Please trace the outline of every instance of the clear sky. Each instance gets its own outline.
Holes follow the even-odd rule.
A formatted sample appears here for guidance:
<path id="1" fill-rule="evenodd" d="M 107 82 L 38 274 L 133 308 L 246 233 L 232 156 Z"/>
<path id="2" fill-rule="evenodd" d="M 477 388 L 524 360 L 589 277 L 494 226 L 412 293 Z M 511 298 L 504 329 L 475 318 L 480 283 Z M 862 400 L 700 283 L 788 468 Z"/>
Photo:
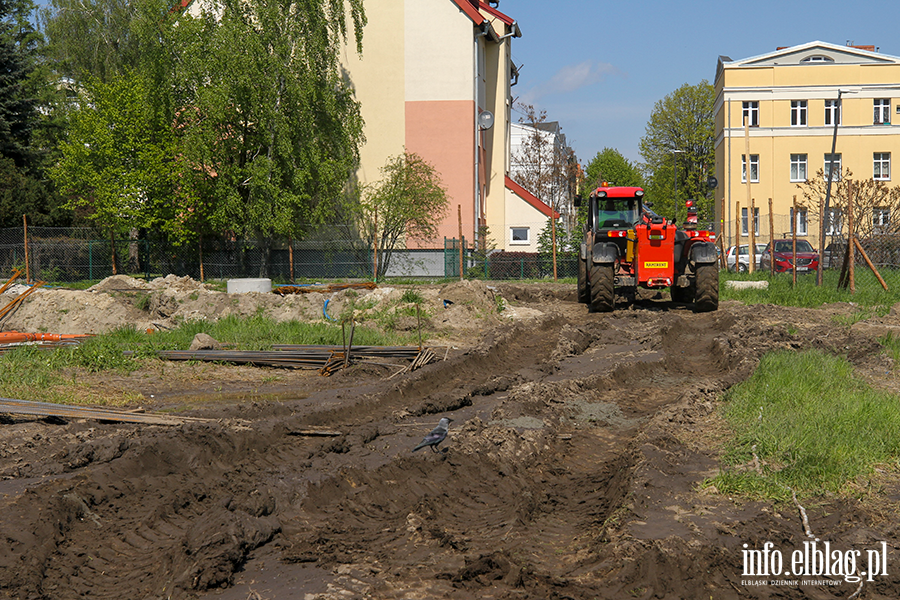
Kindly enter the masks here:
<path id="1" fill-rule="evenodd" d="M 874 45 L 883 53 L 900 57 L 900 2 L 893 0 L 873 4 L 831 0 L 686 1 L 632 0 L 604 1 L 576 0 L 500 0 L 498 9 L 518 21 L 524 37 L 513 40 L 513 61 L 522 68 L 518 85 L 513 88 L 513 97 L 547 111 L 548 120 L 557 120 L 579 159 L 585 164 L 604 147 L 616 148 L 630 161 L 641 162 L 638 146 L 655 103 L 685 83 L 695 84 L 706 78 L 712 85 L 719 54 L 736 60 L 768 53 L 781 46 L 790 46 L 818 40 L 838 44 Z"/>

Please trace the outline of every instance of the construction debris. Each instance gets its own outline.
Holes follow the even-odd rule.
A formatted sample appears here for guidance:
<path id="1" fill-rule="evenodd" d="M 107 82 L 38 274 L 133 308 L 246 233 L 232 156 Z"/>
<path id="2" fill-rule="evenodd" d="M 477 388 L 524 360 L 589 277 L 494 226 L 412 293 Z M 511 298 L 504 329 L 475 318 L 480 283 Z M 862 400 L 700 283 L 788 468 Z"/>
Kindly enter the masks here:
<path id="1" fill-rule="evenodd" d="M 161 358 L 171 360 L 218 362 L 287 368 L 303 368 L 318 369 L 323 376 L 328 376 L 359 359 L 402 359 L 415 361 L 422 353 L 417 346 L 356 346 L 301 345 L 275 345 L 271 351 L 204 350 L 190 351 L 161 351 L 156 354 Z M 353 361 L 349 360 L 352 354 Z"/>
<path id="2" fill-rule="evenodd" d="M 0 398 L 0 414 L 12 414 L 45 417 L 55 417 L 67 419 L 78 419 L 164 425 L 179 425 L 189 422 L 208 422 L 212 420 L 194 417 L 140 413 L 129 411 L 57 404 L 44 402 Z"/>
<path id="3" fill-rule="evenodd" d="M 289 286 L 285 285 L 276 287 L 273 292 L 280 295 L 314 293 L 312 292 L 323 293 L 330 293 L 347 289 L 362 289 L 373 290 L 377 288 L 376 284 L 372 282 L 364 282 L 360 283 L 349 283 L 322 285 L 317 284 L 293 286 Z"/>
<path id="4" fill-rule="evenodd" d="M 40 287 L 48 283 L 44 281 L 40 281 L 33 284 L 33 286 L 28 289 L 14 299 L 1 309 L 0 310 L 0 322 L 22 302 L 26 298 Z M 13 281 L 7 282 L 7 286 Z M 3 289 L 7 289 L 5 285 Z"/>

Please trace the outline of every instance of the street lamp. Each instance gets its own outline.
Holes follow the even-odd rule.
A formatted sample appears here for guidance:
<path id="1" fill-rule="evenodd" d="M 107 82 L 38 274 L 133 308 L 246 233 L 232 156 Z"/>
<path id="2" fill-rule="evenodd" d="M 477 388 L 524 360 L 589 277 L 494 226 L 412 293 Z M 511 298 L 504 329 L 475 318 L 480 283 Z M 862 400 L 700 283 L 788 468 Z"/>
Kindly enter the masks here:
<path id="1" fill-rule="evenodd" d="M 826 183 L 826 193 L 823 218 L 820 224 L 820 234 L 819 238 L 820 244 L 816 283 L 820 287 L 823 283 L 823 269 L 822 260 L 824 256 L 825 246 L 825 242 L 826 222 L 830 222 L 830 201 L 832 182 L 835 176 L 834 172 L 835 160 L 836 142 L 838 131 L 838 124 L 842 117 L 842 105 L 841 96 L 846 93 L 853 93 L 849 90 L 845 89 L 839 89 L 833 117 L 834 124 L 831 152 L 829 162 L 829 168 L 828 179 Z M 792 218 L 797 219 L 796 214 Z"/>
<path id="2" fill-rule="evenodd" d="M 674 163 L 674 213 L 675 221 L 677 222 L 678 203 L 677 188 L 677 180 L 678 176 L 677 172 L 678 168 L 677 154 L 681 153 L 685 153 L 685 150 L 673 149 L 670 151 L 673 153 Z"/>

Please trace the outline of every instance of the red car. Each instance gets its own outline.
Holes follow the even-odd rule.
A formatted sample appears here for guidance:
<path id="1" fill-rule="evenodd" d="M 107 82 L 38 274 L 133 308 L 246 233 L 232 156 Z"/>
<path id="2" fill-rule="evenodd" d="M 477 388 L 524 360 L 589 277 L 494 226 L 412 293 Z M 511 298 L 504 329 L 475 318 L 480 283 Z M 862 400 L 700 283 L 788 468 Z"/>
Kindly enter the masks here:
<path id="1" fill-rule="evenodd" d="M 807 240 L 796 240 L 796 266 L 798 272 L 806 272 L 817 271 L 819 262 L 819 255 Z M 792 270 L 793 243 L 791 239 L 774 240 L 774 272 L 787 272 Z M 771 250 L 772 245 L 770 242 L 766 247 L 760 259 L 760 270 L 768 271 L 773 260 Z"/>

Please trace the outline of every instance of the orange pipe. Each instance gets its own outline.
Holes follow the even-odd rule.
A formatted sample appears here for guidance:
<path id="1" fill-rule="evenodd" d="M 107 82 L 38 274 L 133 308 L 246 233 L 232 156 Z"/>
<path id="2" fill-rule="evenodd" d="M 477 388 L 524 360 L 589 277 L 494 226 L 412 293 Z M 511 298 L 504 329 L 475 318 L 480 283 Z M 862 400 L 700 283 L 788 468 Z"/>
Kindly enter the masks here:
<path id="1" fill-rule="evenodd" d="M 26 333 L 13 331 L 11 332 L 0 332 L 0 344 L 4 344 L 24 342 L 55 341 L 61 341 L 91 337 L 91 334 L 61 334 L 39 333 Z"/>

